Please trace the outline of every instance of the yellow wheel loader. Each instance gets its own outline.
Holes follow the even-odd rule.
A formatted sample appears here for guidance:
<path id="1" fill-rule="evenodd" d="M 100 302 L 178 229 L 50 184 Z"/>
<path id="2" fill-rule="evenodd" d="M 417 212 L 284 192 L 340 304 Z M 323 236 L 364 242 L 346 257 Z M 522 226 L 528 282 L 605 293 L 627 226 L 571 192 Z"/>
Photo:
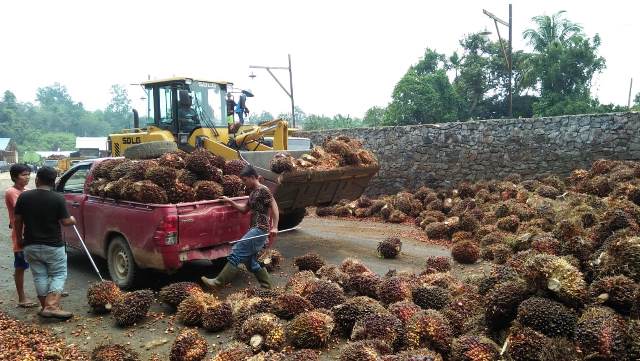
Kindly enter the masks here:
<path id="1" fill-rule="evenodd" d="M 277 174 L 270 170 L 270 162 L 275 153 L 286 151 L 296 158 L 310 151 L 311 144 L 308 138 L 289 138 L 288 122 L 279 119 L 255 125 L 243 125 L 234 133 L 229 132 L 234 128 L 227 123 L 227 92 L 232 89 L 232 83 L 221 81 L 207 81 L 188 78 L 171 78 L 141 83 L 147 94 L 147 124 L 140 126 L 138 111 L 134 110 L 134 129 L 124 129 L 121 133 L 109 135 L 108 145 L 111 156 L 123 156 L 133 159 L 155 158 L 166 152 L 181 149 L 188 152 L 196 148 L 203 148 L 228 160 L 241 159 L 253 165 L 274 194 L 281 212 L 279 228 L 284 229 L 293 227 L 300 223 L 305 215 L 305 207 L 333 205 L 343 199 L 354 200 L 361 196 L 372 178 L 379 171 L 379 166 L 357 167 L 342 167 L 330 170 L 307 169 L 289 173 Z"/>

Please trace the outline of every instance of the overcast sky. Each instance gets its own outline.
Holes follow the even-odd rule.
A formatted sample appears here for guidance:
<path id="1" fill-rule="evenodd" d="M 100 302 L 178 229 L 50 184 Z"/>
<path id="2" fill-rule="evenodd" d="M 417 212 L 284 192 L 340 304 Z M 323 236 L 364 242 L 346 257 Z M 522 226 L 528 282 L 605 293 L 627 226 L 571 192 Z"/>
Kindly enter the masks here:
<path id="1" fill-rule="evenodd" d="M 0 30 L 2 45 L 0 60 L 0 91 L 12 90 L 21 101 L 34 101 L 37 87 L 59 82 L 66 86 L 74 99 L 83 103 L 88 110 L 104 108 L 110 99 L 109 90 L 111 84 L 126 84 L 131 98 L 138 102 L 144 94 L 139 87 L 130 85 L 150 77 L 185 76 L 233 81 L 239 87 L 252 89 L 256 96 L 247 104 L 252 111 L 268 110 L 275 115 L 289 109 L 289 99 L 265 71 L 255 70 L 256 79 L 249 79 L 249 65 L 286 66 L 288 52 L 292 55 L 295 101 L 305 112 L 330 115 L 339 113 L 359 118 L 371 105 L 385 106 L 389 101 L 394 86 L 411 64 L 416 63 L 427 47 L 449 54 L 458 48 L 458 42 L 464 35 L 488 28 L 496 38 L 493 22 L 482 13 L 483 7 L 506 20 L 508 16 L 508 2 L 491 0 L 475 1 L 333 1 L 267 1 L 261 0 L 225 1 L 21 1 L 3 1 L 0 5 Z M 602 38 L 601 55 L 607 59 L 607 69 L 594 80 L 593 92 L 602 102 L 626 105 L 630 78 L 635 79 L 634 94 L 640 91 L 640 50 L 638 46 L 640 2 L 634 1 L 513 1 L 514 50 L 527 48 L 521 36 L 523 30 L 532 26 L 531 17 L 567 9 L 569 19 L 582 24 L 589 37 L 598 32 Z M 281 79 L 288 82 L 287 72 L 280 72 Z"/>

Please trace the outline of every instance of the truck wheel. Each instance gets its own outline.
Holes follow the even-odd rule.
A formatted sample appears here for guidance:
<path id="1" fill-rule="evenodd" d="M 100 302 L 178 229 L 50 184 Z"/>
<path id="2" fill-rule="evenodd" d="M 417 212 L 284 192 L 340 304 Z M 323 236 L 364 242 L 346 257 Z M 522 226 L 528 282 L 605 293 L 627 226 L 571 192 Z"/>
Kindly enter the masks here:
<path id="1" fill-rule="evenodd" d="M 169 141 L 154 141 L 152 142 L 144 143 L 132 145 L 125 149 L 124 153 L 124 157 L 130 159 L 146 159 L 157 158 L 165 153 L 169 152 L 176 151 L 178 148 L 175 142 Z"/>
<path id="2" fill-rule="evenodd" d="M 278 226 L 278 229 L 281 230 L 292 228 L 297 226 L 302 221 L 306 214 L 306 208 L 299 208 L 291 210 L 286 213 L 280 215 Z"/>
<path id="3" fill-rule="evenodd" d="M 111 279 L 121 288 L 128 289 L 132 288 L 139 270 L 136 265 L 130 248 L 124 238 L 120 236 L 114 237 L 109 245 L 107 252 L 107 263 Z"/>

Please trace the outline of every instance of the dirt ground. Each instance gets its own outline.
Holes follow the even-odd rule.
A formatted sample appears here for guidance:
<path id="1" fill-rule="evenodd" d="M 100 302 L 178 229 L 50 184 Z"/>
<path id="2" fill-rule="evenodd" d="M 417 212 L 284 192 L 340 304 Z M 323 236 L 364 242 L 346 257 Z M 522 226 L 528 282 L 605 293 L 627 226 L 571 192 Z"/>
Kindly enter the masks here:
<path id="1" fill-rule="evenodd" d="M 99 316 L 90 313 L 86 300 L 87 285 L 97 279 L 86 256 L 72 249 L 69 254 L 69 273 L 66 289 L 71 295 L 63 300 L 63 307 L 76 313 L 74 318 L 62 323 L 43 320 L 36 315 L 37 309 L 22 309 L 16 307 L 16 298 L 13 280 L 13 257 L 9 235 L 7 213 L 3 202 L 0 211 L 0 222 L 5 228 L 0 234 L 0 310 L 17 319 L 42 325 L 51 329 L 69 343 L 78 345 L 89 352 L 97 345 L 110 342 L 128 344 L 138 351 L 144 359 L 156 353 L 166 360 L 172 343 L 182 325 L 175 321 L 171 309 L 158 303 L 153 305 L 149 317 L 142 323 L 126 329 L 117 327 L 109 315 Z M 379 223 L 324 219 L 308 216 L 297 230 L 281 235 L 275 245 L 285 258 L 285 263 L 281 270 L 273 275 L 277 285 L 284 286 L 288 275 L 296 271 L 292 264 L 293 258 L 311 251 L 317 252 L 330 263 L 339 264 L 345 257 L 358 257 L 378 274 L 384 274 L 390 269 L 419 271 L 423 267 L 425 257 L 433 255 L 450 255 L 447 248 L 439 246 L 433 246 L 412 238 L 417 229 L 408 225 L 395 225 Z M 172 276 L 150 271 L 145 273 L 147 287 L 157 290 L 164 285 L 179 281 L 195 281 L 202 275 L 215 276 L 223 264 L 224 260 L 211 263 L 206 261 L 188 265 Z M 401 237 L 403 244 L 402 253 L 396 260 L 385 260 L 378 258 L 375 249 L 378 241 L 390 236 Z M 211 356 L 225 344 L 231 341 L 231 332 L 211 333 L 200 331 L 209 340 Z M 244 272 L 242 276 L 221 292 L 221 297 L 256 283 L 252 275 Z M 454 265 L 453 272 L 459 276 L 472 272 L 482 272 L 482 264 L 471 266 Z M 28 295 L 36 299 L 31 274 L 27 273 L 25 280 L 25 288 Z M 323 351 L 323 359 L 334 359 L 338 353 L 339 345 L 334 345 Z M 0 176 L 0 187 L 3 191 L 11 184 L 7 177 Z M 105 262 L 99 259 L 98 264 L 103 277 L 108 275 Z"/>

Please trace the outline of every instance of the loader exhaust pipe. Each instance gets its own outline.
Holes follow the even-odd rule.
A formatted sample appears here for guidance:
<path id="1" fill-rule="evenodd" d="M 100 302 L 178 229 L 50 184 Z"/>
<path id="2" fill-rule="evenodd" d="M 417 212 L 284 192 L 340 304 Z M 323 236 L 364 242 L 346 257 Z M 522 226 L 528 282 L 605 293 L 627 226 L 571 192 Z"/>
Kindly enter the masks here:
<path id="1" fill-rule="evenodd" d="M 139 128 L 139 117 L 138 112 L 136 109 L 132 109 L 133 117 L 133 128 Z"/>

